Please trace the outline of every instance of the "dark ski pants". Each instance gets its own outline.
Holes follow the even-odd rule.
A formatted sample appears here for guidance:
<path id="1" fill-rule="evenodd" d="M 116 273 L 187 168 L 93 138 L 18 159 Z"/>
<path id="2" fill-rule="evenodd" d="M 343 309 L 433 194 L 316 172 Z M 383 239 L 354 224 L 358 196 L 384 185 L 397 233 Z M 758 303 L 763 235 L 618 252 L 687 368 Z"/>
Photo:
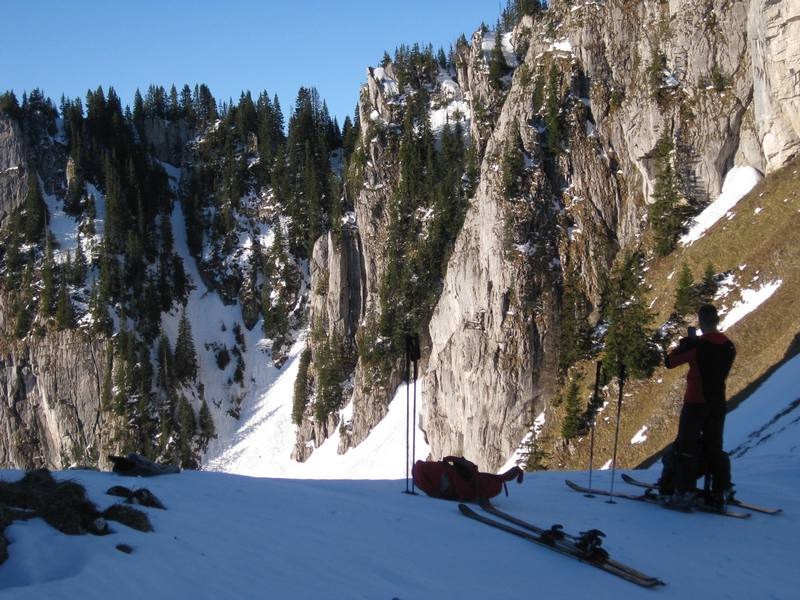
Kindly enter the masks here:
<path id="1" fill-rule="evenodd" d="M 680 417 L 678 436 L 673 446 L 674 471 L 673 476 L 675 491 L 686 492 L 695 490 L 697 478 L 707 469 L 701 469 L 705 460 L 708 471 L 712 474 L 713 492 L 721 492 L 730 487 L 730 461 L 723 449 L 723 437 L 726 408 L 724 400 L 713 402 L 684 404 Z"/>

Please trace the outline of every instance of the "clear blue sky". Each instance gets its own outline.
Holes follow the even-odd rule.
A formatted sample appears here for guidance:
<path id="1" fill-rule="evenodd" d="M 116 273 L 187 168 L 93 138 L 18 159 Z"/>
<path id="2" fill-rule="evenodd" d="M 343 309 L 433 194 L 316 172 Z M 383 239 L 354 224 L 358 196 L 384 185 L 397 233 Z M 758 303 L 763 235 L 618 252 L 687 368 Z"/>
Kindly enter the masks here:
<path id="1" fill-rule="evenodd" d="M 144 92 L 150 83 L 166 86 L 207 83 L 218 101 L 238 98 L 241 91 L 277 93 L 287 119 L 299 86 L 315 86 L 341 124 L 354 109 L 367 66 L 377 64 L 385 49 L 391 53 L 400 43 L 429 42 L 448 49 L 462 31 L 469 37 L 482 21 L 492 26 L 500 12 L 499 0 L 296 0 L 292 1 L 254 0 L 129 0 L 73 0 L 69 2 L 37 0 L 3 0 L 0 10 L 4 38 L 0 44 L 0 92 L 12 89 L 21 100 L 22 92 L 38 87 L 57 103 L 61 95 L 85 98 L 86 90 L 113 85 L 124 104 L 131 104 L 136 87 Z"/>

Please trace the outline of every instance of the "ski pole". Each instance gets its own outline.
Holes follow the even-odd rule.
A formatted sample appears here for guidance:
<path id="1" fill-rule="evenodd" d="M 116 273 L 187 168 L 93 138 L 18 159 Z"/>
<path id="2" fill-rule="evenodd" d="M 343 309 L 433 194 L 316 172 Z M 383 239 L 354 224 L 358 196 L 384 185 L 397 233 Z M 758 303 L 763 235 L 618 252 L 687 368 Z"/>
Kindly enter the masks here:
<path id="1" fill-rule="evenodd" d="M 590 437 L 589 475 L 589 488 L 592 489 L 593 460 L 594 442 L 595 436 L 596 416 L 595 411 L 597 410 L 598 398 L 598 391 L 602 364 L 599 360 L 596 367 L 596 374 L 593 397 L 592 400 L 592 415 Z M 590 492 L 584 495 L 590 497 L 595 497 Z"/>
<path id="2" fill-rule="evenodd" d="M 613 499 L 617 452 L 620 421 L 624 384 L 626 375 L 624 365 L 621 361 L 619 365 L 618 381 L 619 389 L 617 409 L 616 427 L 612 460 L 612 472 L 609 499 L 607 503 L 613 504 L 616 502 Z"/>
<path id="3" fill-rule="evenodd" d="M 416 420 L 417 416 L 416 407 L 416 383 L 418 372 L 417 368 L 418 364 L 416 358 L 413 362 L 413 399 L 412 422 L 412 446 L 411 461 L 413 462 L 416 457 L 415 449 L 416 443 L 415 444 L 416 436 Z M 415 489 L 415 483 L 412 478 L 412 485 L 411 494 L 416 494 Z"/>
<path id="4" fill-rule="evenodd" d="M 406 399 L 407 397 L 406 409 L 406 489 L 403 493 L 415 495 L 413 477 L 412 478 L 412 489 L 408 490 L 409 470 L 409 463 L 413 463 L 415 454 L 416 404 L 416 390 L 417 362 L 420 358 L 419 339 L 416 335 L 407 334 L 405 339 L 406 345 Z M 411 384 L 411 364 L 412 360 L 414 364 L 414 375 L 413 392 L 414 390 L 413 441 L 414 446 L 409 455 L 409 428 L 411 423 L 411 419 L 409 414 L 410 406 L 410 400 L 409 395 Z"/>
<path id="5" fill-rule="evenodd" d="M 409 428 L 410 418 L 409 414 L 410 404 L 409 393 L 410 371 L 410 345 L 409 338 L 407 335 L 406 340 L 406 354 L 405 352 L 406 366 L 405 372 L 406 388 L 406 451 L 405 458 L 406 466 L 406 488 L 404 493 L 409 494 Z"/>

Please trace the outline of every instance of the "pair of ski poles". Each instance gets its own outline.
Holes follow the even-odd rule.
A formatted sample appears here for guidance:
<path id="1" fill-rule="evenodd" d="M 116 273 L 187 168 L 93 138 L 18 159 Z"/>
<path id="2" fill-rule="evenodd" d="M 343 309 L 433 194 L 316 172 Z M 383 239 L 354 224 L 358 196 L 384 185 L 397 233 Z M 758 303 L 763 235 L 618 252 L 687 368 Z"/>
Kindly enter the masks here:
<path id="1" fill-rule="evenodd" d="M 620 362 L 618 373 L 618 394 L 616 423 L 613 454 L 612 457 L 612 472 L 609 498 L 606 503 L 614 504 L 614 489 L 618 442 L 623 394 L 624 385 L 626 378 L 626 372 L 624 364 Z M 593 460 L 595 429 L 595 418 L 593 414 L 591 427 L 590 442 L 589 473 L 589 483 L 588 487 L 592 489 Z M 596 368 L 596 374 L 593 397 L 593 405 L 596 409 L 598 402 L 598 391 L 602 367 L 602 363 L 598 360 Z M 593 497 L 593 494 L 587 492 L 586 496 Z"/>
<path id="2" fill-rule="evenodd" d="M 405 340 L 406 344 L 406 351 L 405 355 L 406 363 L 406 401 L 407 399 L 406 411 L 406 489 L 402 492 L 407 494 L 416 495 L 415 489 L 415 485 L 412 477 L 411 488 L 409 491 L 409 466 L 416 455 L 415 449 L 416 433 L 416 382 L 418 374 L 418 361 L 421 355 L 419 343 L 419 337 L 416 335 L 407 335 Z M 412 444 L 409 450 L 409 432 L 411 421 L 409 412 L 410 406 L 410 400 L 409 395 L 411 379 L 411 366 L 413 362 L 413 411 L 410 411 L 413 415 Z"/>

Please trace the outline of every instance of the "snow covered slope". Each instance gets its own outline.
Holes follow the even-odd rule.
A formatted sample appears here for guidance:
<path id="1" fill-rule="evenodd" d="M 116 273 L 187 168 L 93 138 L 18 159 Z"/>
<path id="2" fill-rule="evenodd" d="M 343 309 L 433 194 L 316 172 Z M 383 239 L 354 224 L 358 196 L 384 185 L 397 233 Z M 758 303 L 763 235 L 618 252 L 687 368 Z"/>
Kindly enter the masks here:
<path id="1" fill-rule="evenodd" d="M 788 599 L 797 598 L 795 546 L 800 529 L 800 463 L 796 460 L 800 439 L 795 405 L 800 394 L 796 374 L 800 362 L 795 358 L 776 371 L 741 407 L 729 415 L 728 448 L 750 439 L 754 448 L 734 460 L 733 471 L 741 498 L 785 508 L 780 516 L 758 515 L 743 521 L 702 514 L 683 514 L 624 500 L 611 504 L 572 492 L 562 484 L 565 476 L 585 483 L 586 473 L 541 472 L 529 475 L 522 485 L 511 484 L 509 497 L 496 498 L 497 506 L 545 527 L 557 522 L 574 532 L 596 527 L 607 533 L 605 545 L 614 557 L 667 581 L 665 589 L 646 591 L 595 569 L 462 517 L 453 503 L 402 494 L 404 483 L 395 476 L 381 480 L 297 480 L 258 478 L 219 473 L 187 472 L 144 480 L 87 471 L 61 472 L 59 479 L 73 478 L 86 486 L 93 501 L 103 508 L 115 500 L 103 492 L 113 485 L 146 486 L 164 502 L 168 510 L 147 509 L 156 531 L 143 534 L 114 523 L 115 534 L 104 537 L 62 535 L 38 519 L 8 527 L 10 559 L 0 567 L 0 598 L 37 599 L 237 598 L 342 599 L 509 599 L 537 597 L 562 598 L 761 598 Z M 608 486 L 608 472 L 595 475 L 595 485 Z M 123 542 L 135 549 L 129 556 L 114 549 Z M 372 447 L 373 458 L 386 457 L 387 448 Z M 21 472 L 0 472 L 4 481 L 19 478 Z M 655 479 L 657 470 L 640 476 Z M 391 464 L 375 460 L 392 473 Z"/>
<path id="2" fill-rule="evenodd" d="M 294 426 L 291 422 L 293 386 L 297 371 L 298 356 L 302 342 L 293 348 L 291 362 L 271 388 L 261 397 L 229 447 L 207 464 L 209 470 L 258 476 L 324 479 L 381 479 L 405 477 L 406 437 L 406 386 L 399 387 L 387 414 L 363 443 L 342 455 L 337 454 L 339 439 L 338 431 L 321 445 L 304 464 L 291 460 L 290 455 L 295 439 Z M 417 429 L 415 458 L 424 460 L 430 452 L 421 432 Z M 419 386 L 417 408 L 421 412 L 420 391 Z M 413 430 L 409 428 L 409 440 L 413 440 Z M 349 405 L 342 411 L 346 420 Z"/>

